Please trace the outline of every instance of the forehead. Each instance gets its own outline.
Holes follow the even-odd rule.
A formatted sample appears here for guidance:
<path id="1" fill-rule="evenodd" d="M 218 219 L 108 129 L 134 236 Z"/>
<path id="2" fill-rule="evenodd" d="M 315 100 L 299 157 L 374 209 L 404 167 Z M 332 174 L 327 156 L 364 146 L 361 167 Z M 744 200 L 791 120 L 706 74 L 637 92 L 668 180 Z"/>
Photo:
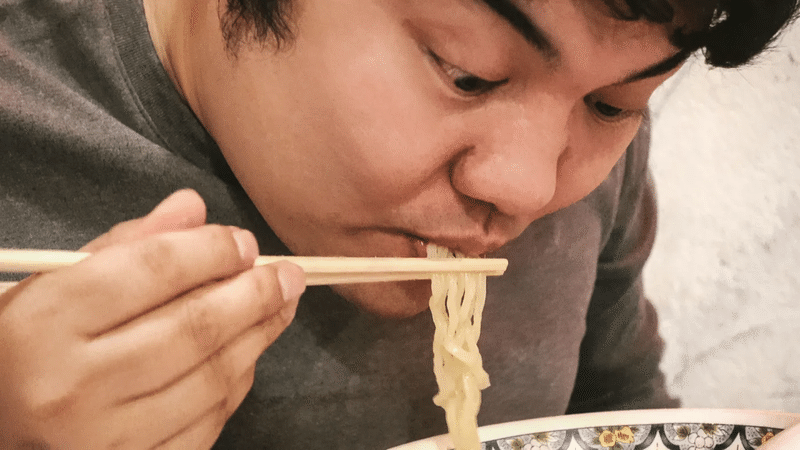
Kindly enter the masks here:
<path id="1" fill-rule="evenodd" d="M 637 20 L 628 20 L 618 12 L 629 13 L 629 8 L 626 0 L 525 0 L 520 3 L 524 11 L 534 20 L 547 20 L 553 29 L 558 29 L 560 20 L 565 24 L 571 20 L 581 20 L 597 41 L 623 39 L 640 39 L 648 37 L 668 38 L 672 30 L 670 22 L 660 24 L 643 19 Z"/>
<path id="2" fill-rule="evenodd" d="M 575 3 L 582 4 L 596 12 L 599 19 L 606 17 L 614 19 L 618 22 L 631 22 L 638 21 L 662 24 L 672 32 L 682 29 L 686 31 L 703 29 L 708 26 L 712 19 L 716 4 L 714 0 L 571 0 Z"/>
<path id="3" fill-rule="evenodd" d="M 580 22 L 585 30 L 597 41 L 651 38 L 669 38 L 674 32 L 672 8 L 665 0 L 630 0 L 631 2 L 644 1 L 655 3 L 662 1 L 666 11 L 653 13 L 649 12 L 648 16 L 658 17 L 659 21 L 649 20 L 644 17 L 632 21 L 634 15 L 627 5 L 626 0 L 461 0 L 454 3 L 472 4 L 474 10 L 493 11 L 535 45 L 541 47 L 540 41 L 548 41 L 542 30 L 547 29 L 553 34 L 562 34 Z"/>
<path id="4" fill-rule="evenodd" d="M 669 52 L 674 53 L 677 49 L 671 45 L 671 37 L 674 31 L 670 22 L 660 23 L 644 20 L 630 20 L 623 18 L 604 0 L 472 0 L 485 6 L 484 10 L 491 10 L 501 17 L 536 47 L 553 56 L 557 56 L 559 48 L 569 46 L 577 41 L 588 41 L 611 50 L 632 46 L 643 46 L 656 53 Z"/>
<path id="5" fill-rule="evenodd" d="M 603 0 L 477 0 L 504 17 L 522 34 L 532 34 L 537 37 L 528 40 L 547 56 L 553 68 L 561 67 L 578 68 L 580 73 L 589 73 L 616 66 L 626 73 L 624 77 L 620 76 L 615 83 L 630 82 L 665 74 L 678 65 L 685 56 L 672 44 L 670 23 L 657 23 L 644 20 L 627 20 L 622 18 Z M 529 24 L 521 26 L 508 18 L 518 13 L 517 22 L 524 21 Z"/>

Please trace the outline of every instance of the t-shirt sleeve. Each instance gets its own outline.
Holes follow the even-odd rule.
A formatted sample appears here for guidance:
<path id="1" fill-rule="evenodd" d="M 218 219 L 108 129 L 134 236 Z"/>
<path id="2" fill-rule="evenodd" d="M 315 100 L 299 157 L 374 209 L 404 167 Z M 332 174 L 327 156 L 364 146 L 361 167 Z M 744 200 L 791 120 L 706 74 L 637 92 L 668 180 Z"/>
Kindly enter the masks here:
<path id="1" fill-rule="evenodd" d="M 644 295 L 642 269 L 652 249 L 656 227 L 656 205 L 653 185 L 647 166 L 647 155 L 649 147 L 649 126 L 647 121 L 626 153 L 625 178 L 611 232 L 600 255 L 595 286 L 587 316 L 587 330 L 581 345 L 579 368 L 575 386 L 567 413 L 576 413 L 615 410 L 678 407 L 680 402 L 668 395 L 664 376 L 659 367 L 664 345 L 658 331 L 657 311 Z"/>

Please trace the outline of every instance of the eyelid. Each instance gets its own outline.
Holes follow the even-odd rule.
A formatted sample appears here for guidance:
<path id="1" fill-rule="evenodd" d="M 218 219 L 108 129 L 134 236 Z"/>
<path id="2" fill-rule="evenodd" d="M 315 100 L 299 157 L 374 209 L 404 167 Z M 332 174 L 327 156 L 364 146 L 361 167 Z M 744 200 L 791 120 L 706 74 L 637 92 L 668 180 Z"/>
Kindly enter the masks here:
<path id="1" fill-rule="evenodd" d="M 583 99 L 592 114 L 599 120 L 606 123 L 615 123 L 643 116 L 648 108 L 634 109 L 629 109 L 622 107 L 616 106 L 604 100 L 593 94 L 589 94 Z M 596 105 L 598 103 L 602 103 L 616 109 L 620 109 L 621 110 L 619 114 L 614 116 L 610 116 L 603 114 L 597 110 Z"/>
<path id="2" fill-rule="evenodd" d="M 428 53 L 438 65 L 440 65 L 445 72 L 450 76 L 454 78 L 458 76 L 469 77 L 482 78 L 467 71 L 457 66 L 455 66 L 446 61 L 442 59 L 443 58 L 430 50 L 428 50 Z M 450 73 L 451 70 L 460 73 L 456 76 Z"/>
<path id="3" fill-rule="evenodd" d="M 449 78 L 454 79 L 462 77 L 466 78 L 473 77 L 486 83 L 486 87 L 485 88 L 475 92 L 464 91 L 457 88 L 460 94 L 465 96 L 472 97 L 479 96 L 505 84 L 510 80 L 508 78 L 500 80 L 489 80 L 474 74 L 465 70 L 446 61 L 433 51 L 431 49 L 425 48 L 425 52 Z M 457 74 L 453 74 L 452 72 L 458 72 Z"/>

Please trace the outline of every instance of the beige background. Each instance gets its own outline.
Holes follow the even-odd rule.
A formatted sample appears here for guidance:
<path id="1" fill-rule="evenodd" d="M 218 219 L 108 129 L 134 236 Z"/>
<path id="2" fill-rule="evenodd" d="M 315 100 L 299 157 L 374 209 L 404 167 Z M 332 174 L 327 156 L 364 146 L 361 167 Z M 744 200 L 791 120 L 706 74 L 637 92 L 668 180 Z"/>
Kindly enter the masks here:
<path id="1" fill-rule="evenodd" d="M 775 50 L 761 58 L 755 66 L 734 70 L 708 69 L 698 60 L 688 64 L 655 94 L 652 104 L 655 120 L 652 168 L 657 184 L 660 205 L 659 234 L 655 251 L 645 271 L 648 292 L 660 313 L 667 349 L 664 365 L 672 392 L 682 398 L 686 407 L 709 407 L 775 409 L 800 413 L 800 193 L 800 23 L 780 40 Z"/>

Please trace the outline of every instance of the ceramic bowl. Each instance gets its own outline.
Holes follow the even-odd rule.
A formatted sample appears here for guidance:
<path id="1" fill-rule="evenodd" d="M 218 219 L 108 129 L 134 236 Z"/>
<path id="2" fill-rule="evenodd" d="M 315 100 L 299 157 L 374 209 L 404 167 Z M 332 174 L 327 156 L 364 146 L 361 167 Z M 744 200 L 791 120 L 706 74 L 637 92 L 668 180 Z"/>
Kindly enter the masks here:
<path id="1" fill-rule="evenodd" d="M 639 410 L 550 417 L 481 427 L 478 432 L 482 441 L 481 450 L 753 450 L 759 448 L 782 430 L 800 422 L 800 414 L 770 411 L 704 409 L 672 409 L 668 410 Z M 443 435 L 402 445 L 391 450 L 446 450 L 452 448 L 449 436 Z"/>

